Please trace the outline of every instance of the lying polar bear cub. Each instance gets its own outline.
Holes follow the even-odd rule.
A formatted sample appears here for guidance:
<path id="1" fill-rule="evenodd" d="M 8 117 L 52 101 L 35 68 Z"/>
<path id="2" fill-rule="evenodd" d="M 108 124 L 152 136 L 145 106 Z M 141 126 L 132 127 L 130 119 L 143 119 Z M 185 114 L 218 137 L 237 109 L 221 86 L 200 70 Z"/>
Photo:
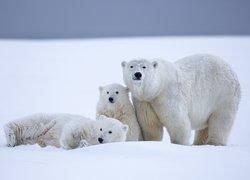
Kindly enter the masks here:
<path id="1" fill-rule="evenodd" d="M 61 147 L 65 149 L 72 149 L 79 148 L 91 145 L 113 142 L 118 142 L 125 141 L 128 130 L 128 126 L 122 123 L 115 119 L 104 116 L 100 116 L 97 121 L 92 120 L 79 115 L 63 114 L 50 114 L 40 113 L 15 120 L 6 124 L 4 127 L 4 129 L 7 141 L 7 146 L 12 147 L 23 144 L 38 144 L 42 147 L 50 146 Z"/>

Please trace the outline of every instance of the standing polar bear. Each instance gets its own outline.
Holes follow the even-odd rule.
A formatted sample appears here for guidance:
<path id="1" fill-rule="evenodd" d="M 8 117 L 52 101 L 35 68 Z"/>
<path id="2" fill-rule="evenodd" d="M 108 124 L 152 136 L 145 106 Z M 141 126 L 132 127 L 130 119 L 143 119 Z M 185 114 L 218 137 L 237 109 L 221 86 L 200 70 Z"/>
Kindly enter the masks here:
<path id="1" fill-rule="evenodd" d="M 129 126 L 129 130 L 127 136 L 127 141 L 135 141 L 142 140 L 142 136 L 140 127 L 135 114 L 134 108 L 129 99 L 128 92 L 129 94 L 129 92 L 128 88 L 121 86 L 123 85 L 117 84 L 110 84 L 108 85 L 99 87 L 100 93 L 99 100 L 97 104 L 96 110 L 96 114 L 97 118 L 101 115 L 104 115 L 108 117 L 114 118 Z"/>
<path id="2" fill-rule="evenodd" d="M 128 126 L 123 124 L 115 119 L 102 116 L 96 121 L 86 118 L 82 116 L 69 114 L 63 114 L 59 113 L 55 114 L 40 113 L 18 119 L 7 123 L 4 127 L 5 134 L 7 142 L 7 146 L 12 147 L 23 144 L 38 144 L 42 147 L 50 146 L 61 147 L 65 149 L 73 149 L 91 145 L 113 142 L 125 141 L 128 129 Z"/>
<path id="3" fill-rule="evenodd" d="M 220 145 L 226 145 L 228 137 L 234 121 L 240 100 L 241 92 L 239 83 L 236 75 L 227 63 L 218 57 L 204 54 L 199 54 L 186 57 L 174 63 L 158 60 L 151 62 L 147 60 L 133 60 L 129 62 L 122 62 L 123 72 L 123 76 L 125 83 L 129 88 L 131 92 L 138 120 L 142 130 L 144 140 L 161 140 L 163 133 L 163 126 L 167 128 L 172 143 L 188 145 L 191 130 L 195 130 L 195 137 L 194 144 L 199 145 L 203 144 Z"/>

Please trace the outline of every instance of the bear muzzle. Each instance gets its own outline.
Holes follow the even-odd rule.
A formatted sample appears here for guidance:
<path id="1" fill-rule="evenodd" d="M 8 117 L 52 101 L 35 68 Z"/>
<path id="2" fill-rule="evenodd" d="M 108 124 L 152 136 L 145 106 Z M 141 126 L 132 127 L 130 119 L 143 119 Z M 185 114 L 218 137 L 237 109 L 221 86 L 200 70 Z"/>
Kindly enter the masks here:
<path id="1" fill-rule="evenodd" d="M 141 80 L 142 76 L 141 72 L 136 72 L 133 77 L 133 80 Z"/>
<path id="2" fill-rule="evenodd" d="M 98 140 L 98 141 L 100 144 L 104 143 L 104 142 L 103 138 L 99 137 Z"/>
<path id="3" fill-rule="evenodd" d="M 110 103 L 114 103 L 114 98 L 113 97 L 109 97 L 109 99 L 108 99 Z"/>

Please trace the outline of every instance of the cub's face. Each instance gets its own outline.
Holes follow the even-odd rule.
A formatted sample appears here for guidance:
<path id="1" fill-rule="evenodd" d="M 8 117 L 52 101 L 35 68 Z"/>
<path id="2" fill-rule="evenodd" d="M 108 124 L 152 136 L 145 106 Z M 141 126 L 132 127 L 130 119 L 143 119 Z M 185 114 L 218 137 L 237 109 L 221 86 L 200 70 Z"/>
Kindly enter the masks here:
<path id="1" fill-rule="evenodd" d="M 100 93 L 100 100 L 106 104 L 108 105 L 112 105 L 121 104 L 123 101 L 124 103 L 124 98 L 128 98 L 128 88 L 122 86 L 118 84 L 109 84 L 111 85 L 103 86 L 99 87 Z"/>
<path id="2" fill-rule="evenodd" d="M 146 60 L 131 60 L 133 61 L 126 62 L 122 62 L 123 73 L 123 77 L 125 82 L 128 88 L 132 81 L 132 84 L 141 84 L 145 79 L 153 75 L 154 70 L 157 66 L 157 62 L 152 62 L 152 63 Z"/>
<path id="3" fill-rule="evenodd" d="M 106 143 L 117 142 L 121 142 L 126 141 L 126 138 L 128 130 L 128 125 L 126 125 L 115 119 L 106 117 L 107 116 L 101 115 L 97 120 L 97 129 L 98 135 L 97 137 L 100 144 Z"/>

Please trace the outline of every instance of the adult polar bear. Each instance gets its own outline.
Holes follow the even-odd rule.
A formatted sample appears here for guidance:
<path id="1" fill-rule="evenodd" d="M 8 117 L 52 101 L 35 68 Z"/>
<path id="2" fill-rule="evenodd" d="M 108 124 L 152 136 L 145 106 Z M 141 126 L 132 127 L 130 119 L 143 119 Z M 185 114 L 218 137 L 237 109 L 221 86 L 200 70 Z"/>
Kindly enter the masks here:
<path id="1" fill-rule="evenodd" d="M 186 57 L 174 63 L 158 60 L 151 62 L 147 60 L 133 60 L 129 62 L 122 62 L 123 72 L 123 76 L 125 83 L 131 91 L 133 100 L 135 107 L 138 120 L 143 132 L 144 140 L 161 140 L 163 133 L 163 125 L 167 128 L 172 143 L 181 144 L 188 144 L 190 136 L 191 130 L 196 130 L 194 144 L 198 145 L 203 144 L 222 145 L 226 145 L 229 134 L 233 124 L 240 100 L 241 92 L 239 83 L 236 75 L 229 66 L 221 59 L 215 56 L 204 54 L 199 54 Z"/>

